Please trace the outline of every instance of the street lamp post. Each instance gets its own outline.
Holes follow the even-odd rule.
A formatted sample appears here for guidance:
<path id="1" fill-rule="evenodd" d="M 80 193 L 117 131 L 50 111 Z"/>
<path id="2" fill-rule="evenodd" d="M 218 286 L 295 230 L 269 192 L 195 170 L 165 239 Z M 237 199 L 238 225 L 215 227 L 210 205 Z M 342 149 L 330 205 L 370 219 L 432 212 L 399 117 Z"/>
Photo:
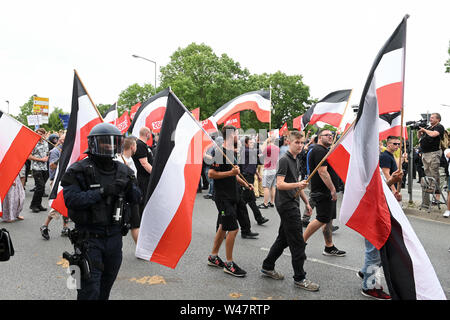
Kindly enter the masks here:
<path id="1" fill-rule="evenodd" d="M 154 84 L 155 93 L 156 95 L 156 77 L 157 79 L 156 70 L 156 62 L 152 60 L 133 54 L 132 56 L 135 58 L 140 58 L 148 61 L 154 64 L 154 83 L 155 85 Z"/>

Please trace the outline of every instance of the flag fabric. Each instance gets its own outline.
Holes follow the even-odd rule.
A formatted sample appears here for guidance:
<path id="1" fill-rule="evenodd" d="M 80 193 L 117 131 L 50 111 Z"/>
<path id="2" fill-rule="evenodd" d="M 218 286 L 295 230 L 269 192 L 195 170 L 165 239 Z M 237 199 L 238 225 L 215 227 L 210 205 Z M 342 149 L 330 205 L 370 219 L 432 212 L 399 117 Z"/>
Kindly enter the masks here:
<path id="1" fill-rule="evenodd" d="M 49 198 L 51 207 L 66 217 L 69 216 L 65 205 L 60 181 L 66 170 L 73 163 L 83 159 L 88 155 L 84 153 L 88 148 L 88 141 L 87 137 L 92 128 L 96 125 L 103 122 L 96 110 L 96 108 L 92 103 L 87 94 L 86 90 L 75 71 L 74 79 L 71 112 L 67 131 L 56 173 L 53 185 Z"/>
<path id="2" fill-rule="evenodd" d="M 204 133 L 199 124 L 177 98 L 174 93 L 170 92 L 167 98 L 167 107 L 163 122 L 153 168 L 146 197 L 146 205 L 143 211 L 136 251 L 137 257 L 164 265 L 174 269 L 191 241 L 192 227 L 192 213 L 201 172 L 204 149 L 205 144 L 202 143 Z"/>
<path id="3" fill-rule="evenodd" d="M 138 103 L 132 106 L 130 112 L 130 119 L 133 120 L 136 113 L 141 106 L 141 104 L 139 101 Z"/>
<path id="4" fill-rule="evenodd" d="M 393 113 L 379 114 L 379 132 L 380 130 L 379 140 L 386 140 L 390 136 L 396 136 L 398 137 L 402 136 L 406 139 L 408 139 L 407 130 L 406 126 L 403 126 L 403 136 L 401 133 L 401 112 L 395 112 Z"/>
<path id="5" fill-rule="evenodd" d="M 127 110 L 116 120 L 115 126 L 120 130 L 122 134 L 125 134 L 128 130 L 131 124 L 131 121 Z"/>
<path id="6" fill-rule="evenodd" d="M 212 116 L 214 120 L 218 125 L 223 123 L 232 115 L 241 111 L 246 110 L 250 110 L 254 111 L 259 121 L 267 123 L 271 122 L 270 121 L 271 104 L 270 95 L 270 91 L 266 90 L 261 90 L 259 91 L 254 91 L 243 94 L 231 100 L 225 104 L 215 112 Z"/>
<path id="7" fill-rule="evenodd" d="M 293 119 L 293 128 L 299 130 L 299 131 L 303 131 L 304 130 L 304 126 L 302 129 L 302 119 L 303 115 L 301 115 Z"/>
<path id="8" fill-rule="evenodd" d="M 169 93 L 169 89 L 165 89 L 150 98 L 145 102 L 139 108 L 134 117 L 130 127 L 128 131 L 135 137 L 139 137 L 139 131 L 143 126 L 147 127 L 154 133 L 159 133 L 161 129 L 162 121 L 166 110 L 167 98 Z"/>
<path id="9" fill-rule="evenodd" d="M 344 132 L 345 136 L 343 136 L 339 143 L 335 148 L 333 152 L 331 153 L 327 159 L 328 164 L 329 164 L 344 183 L 346 183 L 347 176 L 350 159 L 351 149 L 352 144 L 353 140 L 353 128 L 347 129 Z"/>
<path id="10" fill-rule="evenodd" d="M 287 125 L 287 123 L 284 123 L 284 125 L 282 127 L 281 129 L 280 127 L 279 134 L 280 137 L 284 135 L 284 134 L 289 132 Z"/>
<path id="11" fill-rule="evenodd" d="M 352 90 L 348 89 L 349 90 L 341 90 L 333 92 L 329 94 L 307 110 L 304 115 L 294 119 L 294 127 L 300 130 L 304 130 L 308 124 L 315 124 L 319 122 L 331 125 L 337 128 L 340 124 L 344 114 L 345 108 L 350 97 Z"/>
<path id="12" fill-rule="evenodd" d="M 359 111 L 355 123 L 345 190 L 340 211 L 340 221 L 361 234 L 379 250 L 389 292 L 393 299 L 409 300 L 422 299 L 445 299 L 445 295 L 427 255 L 398 202 L 387 185 L 382 179 L 379 164 L 379 100 L 377 75 L 381 73 L 376 70 L 384 65 L 379 63 L 383 56 L 401 46 L 403 49 L 406 37 L 406 16 L 378 54 L 362 93 Z"/>
<path id="13" fill-rule="evenodd" d="M 194 109 L 193 108 L 192 113 L 193 115 L 196 120 L 199 121 L 200 117 L 200 109 L 199 107 Z"/>
<path id="14" fill-rule="evenodd" d="M 0 112 L 0 195 L 0 218 L 2 215 L 2 204 L 9 190 L 31 152 L 41 138 L 41 136 L 30 129 L 24 126 L 17 121 L 1 111 Z"/>
<path id="15" fill-rule="evenodd" d="M 103 121 L 106 122 L 116 125 L 116 120 L 118 119 L 118 115 L 117 104 L 115 103 L 102 115 L 103 117 Z"/>
<path id="16" fill-rule="evenodd" d="M 232 125 L 238 129 L 241 128 L 240 119 L 240 113 L 238 113 L 231 115 L 224 123 L 224 125 Z"/>

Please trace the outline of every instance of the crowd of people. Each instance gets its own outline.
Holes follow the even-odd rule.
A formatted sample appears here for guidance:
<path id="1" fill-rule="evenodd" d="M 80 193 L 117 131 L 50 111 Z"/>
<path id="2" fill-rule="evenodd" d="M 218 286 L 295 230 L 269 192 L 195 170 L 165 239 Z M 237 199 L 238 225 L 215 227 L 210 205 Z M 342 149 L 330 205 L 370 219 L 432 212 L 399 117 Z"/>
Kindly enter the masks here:
<path id="1" fill-rule="evenodd" d="M 259 226 L 270 221 L 264 214 L 266 209 L 275 207 L 280 217 L 280 224 L 278 234 L 261 266 L 261 274 L 277 280 L 283 280 L 285 276 L 275 270 L 275 264 L 285 248 L 290 247 L 295 285 L 309 291 L 318 291 L 320 286 L 306 277 L 304 266 L 306 246 L 309 238 L 321 228 L 324 239 L 323 255 L 344 257 L 346 252 L 337 248 L 332 235 L 339 227 L 333 225 L 337 210 L 336 205 L 337 193 L 344 190 L 345 185 L 326 161 L 321 161 L 336 140 L 333 131 L 322 129 L 308 139 L 302 132 L 294 130 L 281 137 L 269 137 L 263 141 L 261 135 L 247 135 L 239 137 L 236 127 L 225 125 L 220 134 L 213 136 L 215 143 L 204 153 L 202 173 L 197 192 L 207 191 L 203 198 L 213 200 L 217 210 L 216 231 L 207 261 L 208 265 L 221 268 L 227 273 L 239 277 L 245 277 L 246 271 L 235 262 L 233 255 L 234 246 L 239 229 L 243 239 L 255 239 L 260 235 L 252 231 L 247 206 L 251 209 L 255 220 Z M 40 128 L 35 131 L 42 137 L 32 152 L 10 189 L 3 203 L 3 221 L 8 223 L 25 219 L 21 214 L 25 200 L 25 187 L 30 169 L 35 183 L 30 210 L 35 213 L 49 210 L 42 205 L 43 198 L 48 197 L 45 193 L 45 186 L 48 179 L 52 188 L 66 133 L 47 133 L 45 129 Z M 138 207 L 139 214 L 132 214 L 130 222 L 131 235 L 136 244 L 139 236 L 140 221 L 145 205 L 145 199 L 155 156 L 158 139 L 146 126 L 139 131 L 139 137 L 128 136 L 124 139 L 122 151 L 116 154 L 114 160 L 122 163 L 131 170 L 136 178 L 141 195 Z M 417 171 L 420 184 L 425 176 L 433 177 L 438 185 L 448 177 L 450 149 L 441 143 L 447 132 L 440 123 L 440 114 L 432 113 L 429 127 L 418 129 L 419 144 L 414 150 L 413 177 Z M 408 173 L 408 158 L 400 149 L 400 137 L 391 136 L 386 139 L 386 145 L 380 141 L 380 168 L 382 175 L 398 201 L 402 201 L 400 189 L 405 187 L 405 178 Z M 357 274 L 362 280 L 362 294 L 380 300 L 390 299 L 390 295 L 384 292 L 376 275 L 381 267 L 379 252 L 370 242 L 365 240 L 365 264 Z M 40 230 L 43 239 L 50 240 L 49 223 L 63 215 L 51 208 Z M 67 236 L 69 219 L 63 216 L 61 236 Z M 219 251 L 225 240 L 225 261 L 219 257 Z M 305 180 L 317 166 L 317 173 L 311 177 L 309 185 Z M 443 217 L 449 217 L 450 209 L 449 199 Z M 304 204 L 305 210 L 300 213 L 300 198 Z M 432 204 L 440 200 L 438 192 Z M 440 189 L 450 191 L 450 185 Z M 314 208 L 316 213 L 315 218 L 311 220 Z M 258 198 L 263 198 L 260 204 L 256 203 Z M 149 141 L 154 141 L 151 147 Z"/>

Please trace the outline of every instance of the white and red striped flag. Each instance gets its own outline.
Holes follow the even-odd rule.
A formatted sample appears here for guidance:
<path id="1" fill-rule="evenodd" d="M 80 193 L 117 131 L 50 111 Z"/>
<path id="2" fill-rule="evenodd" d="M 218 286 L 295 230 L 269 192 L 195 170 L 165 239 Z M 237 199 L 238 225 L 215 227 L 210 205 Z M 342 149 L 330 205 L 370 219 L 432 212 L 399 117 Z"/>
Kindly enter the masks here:
<path id="1" fill-rule="evenodd" d="M 2 204 L 12 184 L 16 178 L 28 157 L 38 142 L 41 138 L 41 136 L 25 126 L 24 126 L 7 114 L 0 111 L 0 193 L 0 218 L 2 215 Z"/>
<path id="2" fill-rule="evenodd" d="M 330 93 L 310 108 L 302 115 L 293 120 L 293 127 L 301 131 L 309 124 L 315 124 L 320 122 L 337 127 L 340 125 L 345 111 L 346 106 L 350 97 L 352 90 L 348 89 L 349 90 L 341 90 Z"/>
<path id="3" fill-rule="evenodd" d="M 192 213 L 201 172 L 203 155 L 207 144 L 204 138 L 205 132 L 191 114 L 170 90 L 167 100 L 167 107 L 163 122 L 153 168 L 146 197 L 147 201 L 142 217 L 136 251 L 137 257 L 164 265 L 174 269 L 191 242 L 192 226 Z"/>
<path id="4" fill-rule="evenodd" d="M 250 110 L 254 111 L 259 121 L 267 123 L 271 122 L 270 121 L 271 104 L 270 95 L 270 91 L 266 90 L 261 90 L 259 91 L 254 91 L 243 94 L 231 100 L 218 109 L 215 113 L 211 116 L 218 125 L 222 124 L 234 114 L 244 110 Z"/>
<path id="5" fill-rule="evenodd" d="M 391 52 L 405 47 L 406 31 L 406 16 L 380 51 L 370 72 L 362 94 L 360 106 L 353 131 L 349 165 L 346 179 L 345 190 L 340 210 L 340 221 L 361 234 L 380 251 L 383 268 L 390 295 L 395 299 L 407 300 L 426 299 L 445 299 L 445 295 L 440 284 L 433 267 L 426 253 L 399 204 L 386 183 L 382 180 L 379 165 L 379 108 L 378 75 L 382 74 L 386 64 L 380 64 L 380 60 Z"/>
<path id="6" fill-rule="evenodd" d="M 57 169 L 53 186 L 49 198 L 51 207 L 67 218 L 68 214 L 64 201 L 62 189 L 60 185 L 60 181 L 66 170 L 73 163 L 83 159 L 88 155 L 84 153 L 88 148 L 88 141 L 87 137 L 92 128 L 97 124 L 103 122 L 102 118 L 98 114 L 96 108 L 91 101 L 76 71 L 75 70 L 73 88 L 72 105 L 68 127 L 59 163 Z"/>

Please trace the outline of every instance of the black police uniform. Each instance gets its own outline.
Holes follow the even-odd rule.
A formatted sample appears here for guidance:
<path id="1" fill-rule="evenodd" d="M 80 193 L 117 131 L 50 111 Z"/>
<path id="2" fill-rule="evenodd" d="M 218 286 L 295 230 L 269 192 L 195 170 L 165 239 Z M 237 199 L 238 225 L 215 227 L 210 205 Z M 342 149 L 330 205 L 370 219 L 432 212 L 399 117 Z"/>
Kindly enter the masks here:
<path id="1" fill-rule="evenodd" d="M 75 229 L 81 236 L 87 244 L 87 255 L 90 266 L 89 278 L 81 277 L 81 287 L 78 291 L 77 300 L 107 300 L 121 265 L 122 259 L 122 237 L 124 229 L 124 225 L 133 212 L 136 213 L 139 209 L 139 202 L 141 195 L 133 171 L 122 163 L 113 160 L 108 156 L 100 156 L 92 154 L 91 143 L 89 147 L 88 157 L 71 165 L 67 170 L 61 181 L 65 203 L 68 210 L 69 217 L 75 224 Z M 122 221 L 116 221 L 115 212 L 120 200 L 124 205 Z M 99 126 L 104 129 L 104 123 L 93 128 L 90 134 Z"/>

